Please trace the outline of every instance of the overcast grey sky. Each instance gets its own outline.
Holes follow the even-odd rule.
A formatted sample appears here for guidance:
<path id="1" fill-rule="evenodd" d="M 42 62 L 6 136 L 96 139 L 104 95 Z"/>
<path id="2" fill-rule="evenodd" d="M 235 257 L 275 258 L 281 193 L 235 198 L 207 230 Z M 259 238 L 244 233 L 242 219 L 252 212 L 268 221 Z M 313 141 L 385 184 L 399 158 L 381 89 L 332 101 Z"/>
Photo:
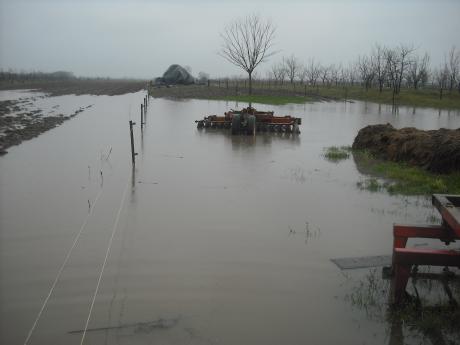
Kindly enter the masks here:
<path id="1" fill-rule="evenodd" d="M 391 46 L 406 43 L 415 45 L 421 55 L 426 51 L 431 55 L 432 65 L 437 66 L 442 62 L 445 53 L 455 44 L 460 49 L 460 0 L 441 0 L 435 1 L 413 0 L 360 0 L 297 0 L 252 0 L 222 1 L 200 0 L 111 0 L 0 0 L 0 67 L 4 69 L 53 71 L 58 70 L 69 70 L 80 76 L 97 76 L 150 78 L 161 75 L 170 64 L 175 63 L 191 66 L 194 75 L 202 70 L 214 77 L 239 75 L 244 73 L 217 55 L 221 41 L 219 34 L 228 22 L 253 12 L 272 20 L 277 28 L 275 47 L 280 52 L 256 70 L 263 77 L 271 64 L 292 53 L 305 62 L 311 57 L 326 64 L 347 64 L 362 54 L 368 53 L 375 42 Z"/>

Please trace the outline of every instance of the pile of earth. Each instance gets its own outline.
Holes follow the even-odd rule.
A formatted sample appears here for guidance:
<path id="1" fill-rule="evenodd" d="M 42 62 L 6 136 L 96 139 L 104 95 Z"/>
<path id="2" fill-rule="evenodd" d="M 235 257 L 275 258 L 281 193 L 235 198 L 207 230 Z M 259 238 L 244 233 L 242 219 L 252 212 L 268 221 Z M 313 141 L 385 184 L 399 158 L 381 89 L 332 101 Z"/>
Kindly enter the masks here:
<path id="1" fill-rule="evenodd" d="M 186 69 L 181 66 L 177 64 L 173 64 L 164 72 L 163 76 L 155 79 L 155 84 L 174 85 L 187 85 L 195 83 L 195 79 Z"/>
<path id="2" fill-rule="evenodd" d="M 419 130 L 413 127 L 409 128 L 395 129 L 391 124 L 381 124 L 377 125 L 371 125 L 361 129 L 355 139 L 352 148 L 355 149 L 364 149 L 369 151 L 376 156 L 383 159 L 398 162 L 403 162 L 421 167 L 429 171 L 436 173 L 450 173 L 456 171 L 460 171 L 460 128 L 455 130 L 446 129 L 442 128 L 438 130 Z"/>

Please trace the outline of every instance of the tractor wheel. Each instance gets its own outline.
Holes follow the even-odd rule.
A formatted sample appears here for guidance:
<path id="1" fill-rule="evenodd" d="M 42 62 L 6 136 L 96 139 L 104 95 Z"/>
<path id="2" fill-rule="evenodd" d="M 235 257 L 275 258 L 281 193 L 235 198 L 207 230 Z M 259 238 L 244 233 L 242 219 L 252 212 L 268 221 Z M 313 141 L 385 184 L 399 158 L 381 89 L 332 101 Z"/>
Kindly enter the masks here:
<path id="1" fill-rule="evenodd" d="M 247 123 L 247 135 L 255 135 L 256 121 L 256 119 L 254 115 L 250 115 L 248 118 Z"/>
<path id="2" fill-rule="evenodd" d="M 239 113 L 238 115 L 234 115 L 232 119 L 232 123 L 231 127 L 232 135 L 236 135 L 239 134 L 241 125 L 241 119 Z"/>

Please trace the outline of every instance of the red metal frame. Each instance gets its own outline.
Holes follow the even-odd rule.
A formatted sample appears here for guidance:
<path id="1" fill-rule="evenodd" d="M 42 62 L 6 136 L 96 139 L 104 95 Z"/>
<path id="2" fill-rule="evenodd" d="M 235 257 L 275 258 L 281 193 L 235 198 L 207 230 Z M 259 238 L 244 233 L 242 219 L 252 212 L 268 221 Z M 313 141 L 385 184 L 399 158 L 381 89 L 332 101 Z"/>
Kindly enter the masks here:
<path id="1" fill-rule="evenodd" d="M 460 252 L 446 249 L 438 250 L 430 249 L 406 248 L 408 238 L 434 238 L 439 239 L 447 244 L 456 240 L 460 240 L 460 196 L 434 194 L 432 200 L 433 204 L 441 214 L 443 221 L 443 225 L 408 225 L 394 224 L 393 229 L 394 240 L 393 243 L 393 255 L 392 262 L 393 276 L 391 290 L 392 303 L 399 304 L 403 301 L 407 284 L 410 274 L 413 265 L 454 266 L 460 267 Z"/>

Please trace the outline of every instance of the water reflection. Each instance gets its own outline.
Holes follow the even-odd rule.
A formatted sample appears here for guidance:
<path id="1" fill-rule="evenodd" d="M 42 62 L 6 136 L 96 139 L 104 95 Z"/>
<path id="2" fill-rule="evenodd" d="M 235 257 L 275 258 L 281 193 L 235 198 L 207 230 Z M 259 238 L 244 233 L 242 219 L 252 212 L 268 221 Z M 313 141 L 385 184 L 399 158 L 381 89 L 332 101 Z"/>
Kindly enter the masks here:
<path id="1" fill-rule="evenodd" d="M 389 305 L 390 281 L 382 278 L 379 269 L 372 268 L 357 283 L 353 283 L 349 293 L 344 297 L 353 307 L 364 312 L 369 320 L 378 321 L 390 325 L 387 329 L 388 345 L 402 345 L 415 340 L 421 344 L 457 344 L 460 337 L 460 329 L 459 325 L 460 315 L 460 310 L 456 301 L 460 299 L 460 270 L 447 274 L 442 272 L 432 273 L 429 268 L 419 273 L 414 272 L 412 276 L 412 294 L 408 294 L 408 302 L 404 306 L 396 307 Z M 345 275 L 347 282 L 353 281 L 350 275 Z"/>
<path id="2" fill-rule="evenodd" d="M 224 138 L 225 141 L 230 142 L 234 150 L 248 149 L 252 147 L 261 143 L 264 145 L 271 145 L 279 141 L 281 141 L 292 144 L 294 146 L 301 146 L 301 135 L 293 133 L 282 132 L 264 133 L 258 133 L 254 136 L 250 135 L 232 135 L 229 130 L 225 129 L 207 128 L 203 128 L 198 130 L 197 131 L 198 135 L 203 136 L 218 136 Z"/>
<path id="3" fill-rule="evenodd" d="M 349 256 L 360 252 L 387 253 L 391 247 L 393 222 L 421 223 L 433 212 L 412 198 L 404 199 L 386 194 L 361 192 L 354 187 L 359 174 L 350 160 L 336 166 L 321 157 L 323 147 L 350 145 L 359 129 L 369 124 L 390 122 L 396 126 L 412 126 L 426 129 L 459 126 L 460 116 L 418 108 L 416 117 L 400 106 L 400 116 L 395 117 L 388 106 L 368 103 L 368 115 L 362 112 L 363 103 L 320 103 L 268 107 L 277 114 L 290 114 L 302 118 L 301 136 L 278 133 L 258 133 L 255 137 L 235 136 L 220 130 L 197 131 L 193 121 L 207 114 L 223 114 L 231 103 L 193 100 L 178 102 L 163 100 L 152 101 L 146 116 L 153 116 L 142 131 L 135 130 L 136 147 L 142 158 L 133 170 L 131 164 L 127 128 L 129 104 L 139 104 L 144 93 L 123 96 L 84 98 L 70 96 L 63 99 L 72 110 L 90 102 L 96 105 L 59 127 L 26 144 L 19 146 L 1 159 L 0 257 L 0 344 L 19 344 L 49 286 L 56 264 L 61 262 L 71 236 L 87 212 L 89 199 L 95 211 L 60 284 L 38 330 L 36 344 L 64 344 L 76 342 L 67 332 L 78 327 L 87 317 L 89 296 L 94 289 L 96 275 L 103 259 L 122 189 L 129 183 L 131 202 L 126 204 L 121 215 L 120 224 L 103 278 L 94 321 L 90 327 L 122 325 L 184 315 L 176 328 L 150 334 L 148 339 L 133 329 L 113 331 L 107 343 L 207 343 L 238 344 L 242 333 L 251 344 L 337 344 L 388 343 L 392 322 L 386 319 L 386 290 L 377 288 L 381 281 L 364 281 L 362 289 L 340 287 L 341 276 L 329 262 L 330 257 Z M 361 303 L 376 320 L 372 323 L 358 307 L 352 312 L 333 296 L 355 290 L 361 291 Z M 412 339 L 407 319 L 402 318 L 404 342 L 416 342 L 419 338 Z M 101 182 L 100 169 L 104 179 L 104 193 L 95 209 L 93 200 Z M 365 300 L 369 285 L 376 291 L 372 304 Z M 105 343 L 103 338 L 93 332 L 91 343 Z M 359 332 L 350 332 L 357 323 L 368 325 Z M 389 337 L 372 338 L 373 334 L 386 332 Z M 395 321 L 393 334 L 397 334 L 400 324 Z M 323 332 L 327 323 L 335 332 Z M 112 145 L 111 159 L 104 158 Z M 439 290 L 440 285 L 435 282 L 431 291 Z"/>
<path id="4" fill-rule="evenodd" d="M 131 175 L 131 203 L 136 203 L 136 169 L 135 165 L 132 166 Z"/>

